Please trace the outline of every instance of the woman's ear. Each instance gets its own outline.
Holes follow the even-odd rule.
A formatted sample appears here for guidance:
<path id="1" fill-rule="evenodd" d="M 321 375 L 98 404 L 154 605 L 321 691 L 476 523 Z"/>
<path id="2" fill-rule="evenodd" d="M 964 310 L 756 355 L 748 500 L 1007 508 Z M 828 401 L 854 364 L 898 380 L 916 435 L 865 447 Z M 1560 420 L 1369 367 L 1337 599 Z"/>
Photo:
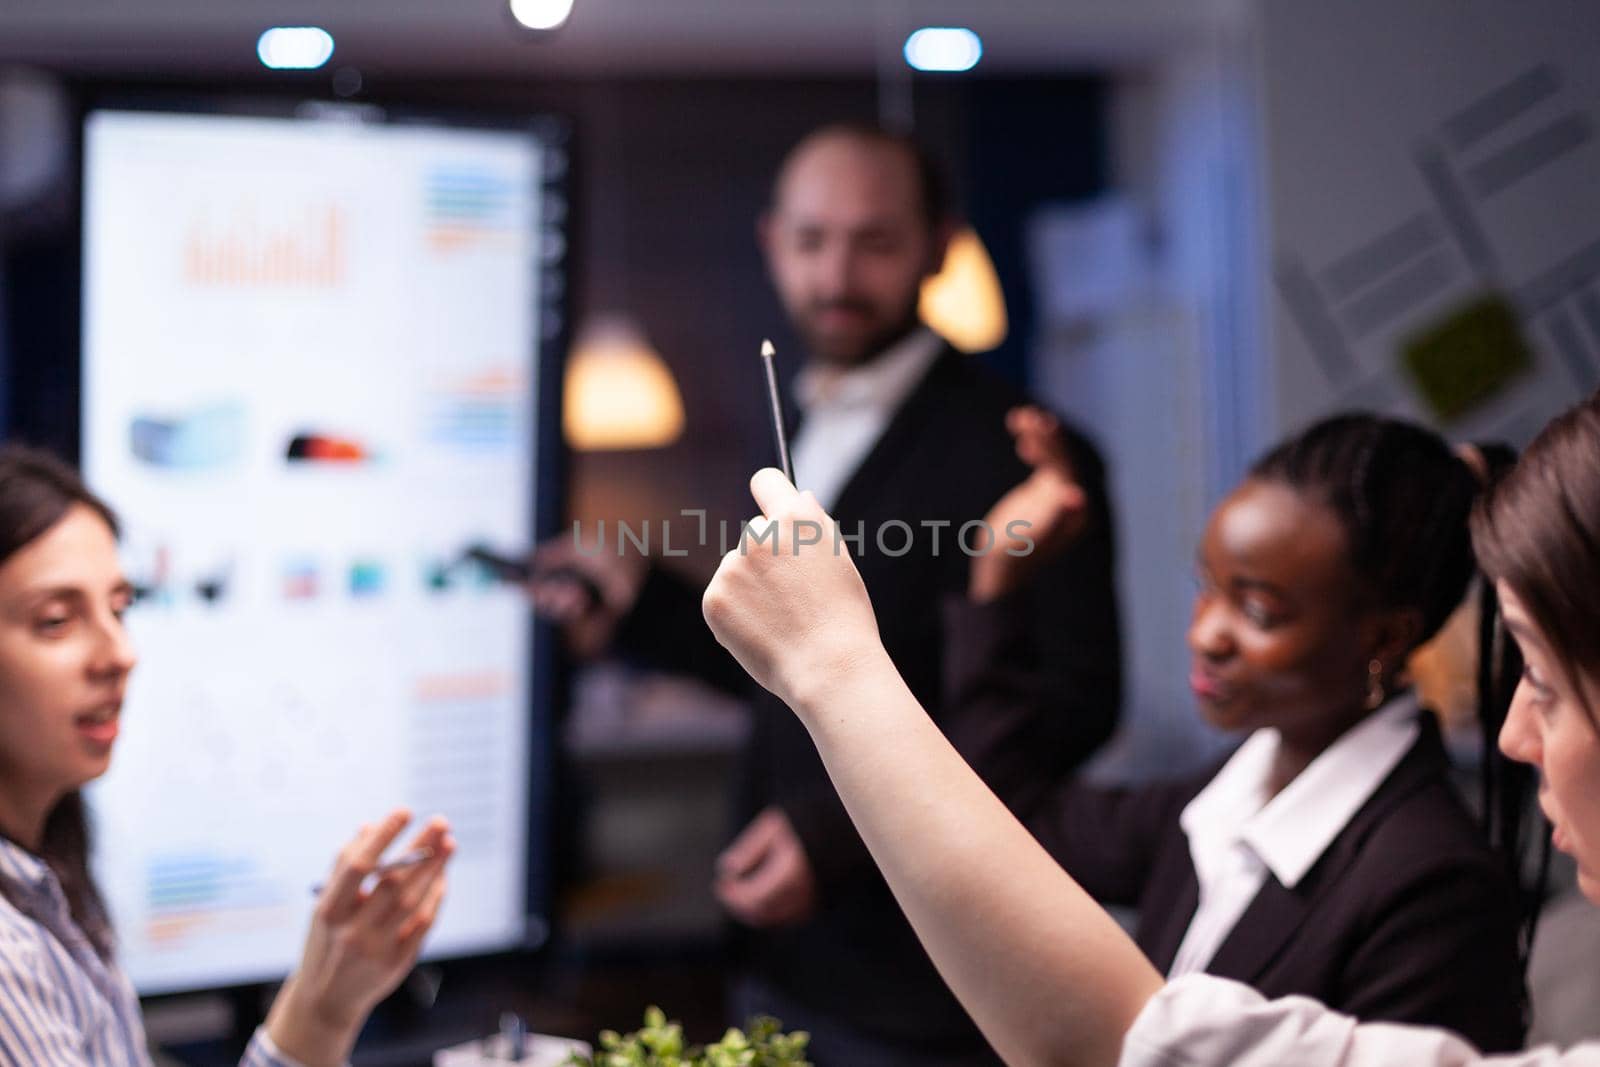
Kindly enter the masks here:
<path id="1" fill-rule="evenodd" d="M 1366 624 L 1366 642 L 1369 658 L 1381 661 L 1391 675 L 1404 669 L 1410 655 L 1421 641 L 1423 630 L 1423 616 L 1420 609 L 1413 607 L 1376 610 L 1370 615 Z"/>

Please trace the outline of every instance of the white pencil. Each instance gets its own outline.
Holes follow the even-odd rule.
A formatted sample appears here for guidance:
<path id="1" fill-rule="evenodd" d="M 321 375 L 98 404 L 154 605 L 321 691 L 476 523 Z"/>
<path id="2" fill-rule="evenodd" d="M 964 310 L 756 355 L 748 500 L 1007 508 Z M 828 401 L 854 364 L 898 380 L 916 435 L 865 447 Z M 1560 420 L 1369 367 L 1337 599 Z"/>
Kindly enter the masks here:
<path id="1" fill-rule="evenodd" d="M 795 477 L 792 465 L 779 392 L 775 367 L 775 349 L 770 340 L 762 340 L 761 353 L 764 364 L 776 444 L 782 471 L 791 483 L 795 484 Z"/>

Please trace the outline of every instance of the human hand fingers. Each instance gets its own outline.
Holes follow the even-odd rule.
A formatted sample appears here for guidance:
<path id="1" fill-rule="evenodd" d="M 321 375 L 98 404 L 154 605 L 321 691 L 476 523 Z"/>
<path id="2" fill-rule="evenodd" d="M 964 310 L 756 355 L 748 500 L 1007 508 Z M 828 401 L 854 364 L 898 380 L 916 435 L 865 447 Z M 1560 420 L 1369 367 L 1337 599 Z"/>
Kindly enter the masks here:
<path id="1" fill-rule="evenodd" d="M 447 879 L 441 875 L 432 882 L 425 897 L 401 926 L 399 930 L 399 951 L 406 960 L 414 960 L 424 939 L 436 920 L 438 912 L 446 895 Z"/>
<path id="2" fill-rule="evenodd" d="M 1052 468 L 1070 480 L 1075 477 L 1059 421 L 1050 412 L 1032 405 L 1011 410 L 1007 417 L 1007 425 L 1014 437 L 1017 455 L 1033 469 Z"/>
<path id="3" fill-rule="evenodd" d="M 529 588 L 575 589 L 584 600 L 583 613 L 622 613 L 629 609 L 638 595 L 649 568 L 649 556 L 637 550 L 637 546 L 628 545 L 625 553 L 621 542 L 605 540 L 603 523 L 592 545 L 580 544 L 578 531 L 571 539 L 558 538 L 544 544 L 534 553 Z"/>
<path id="4" fill-rule="evenodd" d="M 378 823 L 364 826 L 354 839 L 341 851 L 319 901 L 318 912 L 323 919 L 332 922 L 343 921 L 363 903 L 362 884 L 377 868 L 379 858 L 410 820 L 410 812 L 396 808 Z"/>
<path id="5" fill-rule="evenodd" d="M 407 851 L 428 851 L 428 859 L 384 874 L 371 896 L 358 913 L 362 926 L 377 930 L 401 921 L 415 910 L 434 884 L 442 880 L 445 867 L 455 851 L 455 843 L 444 817 L 435 816 L 413 840 Z M 378 889 L 392 890 L 379 896 Z"/>
<path id="6" fill-rule="evenodd" d="M 592 600 L 581 586 L 571 582 L 559 580 L 548 582 L 535 579 L 529 583 L 529 595 L 535 610 L 539 615 L 555 623 L 564 625 L 581 617 L 592 605 Z"/>
<path id="7" fill-rule="evenodd" d="M 758 875 L 744 878 L 718 880 L 714 887 L 717 898 L 734 917 L 747 925 L 758 927 L 770 925 L 775 903 L 774 894 L 776 887 L 769 878 Z"/>
<path id="8" fill-rule="evenodd" d="M 797 507 L 801 506 L 804 495 L 799 492 L 782 472 L 774 468 L 766 467 L 757 471 L 750 480 L 751 493 L 763 515 L 769 519 L 794 512 Z"/>
<path id="9" fill-rule="evenodd" d="M 1042 558 L 1029 561 L 1030 566 L 1043 562 L 1071 543 L 1083 529 L 1088 519 L 1087 496 L 1076 483 L 1041 473 L 1037 473 L 1014 492 L 1006 522 L 995 527 L 1002 532 L 1002 544 L 998 547 L 1014 556 L 1025 557 L 1038 555 Z"/>
<path id="10" fill-rule="evenodd" d="M 790 856 L 780 849 L 770 854 L 768 860 L 744 878 L 720 880 L 716 887 L 719 898 L 737 916 L 750 925 L 765 926 L 785 924 L 803 918 L 810 910 L 809 873 L 802 856 Z"/>
<path id="11" fill-rule="evenodd" d="M 836 526 L 810 494 L 795 492 L 779 472 L 764 469 L 753 478 L 753 490 L 770 513 L 752 522 L 736 547 L 725 555 L 702 596 L 702 613 L 714 636 L 758 683 L 793 706 L 797 688 L 840 667 L 867 663 L 873 647 L 882 647 L 866 589 Z"/>
<path id="12" fill-rule="evenodd" d="M 759 865 L 770 849 L 774 836 L 774 824 L 768 812 L 763 812 L 750 822 L 718 857 L 716 865 L 720 876 L 733 878 L 742 877 Z"/>

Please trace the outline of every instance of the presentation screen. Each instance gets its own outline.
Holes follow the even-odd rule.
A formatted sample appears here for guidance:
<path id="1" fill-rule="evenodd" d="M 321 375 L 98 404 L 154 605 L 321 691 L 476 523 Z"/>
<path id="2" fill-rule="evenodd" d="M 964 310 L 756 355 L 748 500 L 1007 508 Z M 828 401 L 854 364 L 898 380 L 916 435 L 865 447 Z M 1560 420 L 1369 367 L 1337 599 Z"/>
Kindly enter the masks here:
<path id="1" fill-rule="evenodd" d="M 447 903 L 428 944 L 432 957 L 470 955 L 528 943 L 530 864 L 539 864 L 534 799 L 543 710 L 526 602 L 464 554 L 473 544 L 522 549 L 535 537 L 541 264 L 549 146 L 530 133 L 376 123 L 95 111 L 85 127 L 82 455 L 86 479 L 121 515 L 123 562 L 139 596 L 127 619 L 138 652 L 111 772 L 88 792 L 96 831 L 95 868 L 118 930 L 121 960 L 143 994 L 270 980 L 293 969 L 319 883 L 344 840 L 395 805 L 450 818 L 458 844 Z"/>

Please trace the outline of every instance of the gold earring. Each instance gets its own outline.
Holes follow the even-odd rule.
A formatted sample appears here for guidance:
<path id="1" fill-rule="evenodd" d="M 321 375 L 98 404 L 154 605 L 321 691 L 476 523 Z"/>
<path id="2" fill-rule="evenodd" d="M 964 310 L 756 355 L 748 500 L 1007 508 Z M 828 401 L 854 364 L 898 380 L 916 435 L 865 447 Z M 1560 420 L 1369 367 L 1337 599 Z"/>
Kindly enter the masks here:
<path id="1" fill-rule="evenodd" d="M 1366 708 L 1370 711 L 1375 710 L 1383 704 L 1386 696 L 1383 680 L 1384 666 L 1381 660 L 1375 658 L 1369 662 L 1369 673 L 1366 702 Z"/>

